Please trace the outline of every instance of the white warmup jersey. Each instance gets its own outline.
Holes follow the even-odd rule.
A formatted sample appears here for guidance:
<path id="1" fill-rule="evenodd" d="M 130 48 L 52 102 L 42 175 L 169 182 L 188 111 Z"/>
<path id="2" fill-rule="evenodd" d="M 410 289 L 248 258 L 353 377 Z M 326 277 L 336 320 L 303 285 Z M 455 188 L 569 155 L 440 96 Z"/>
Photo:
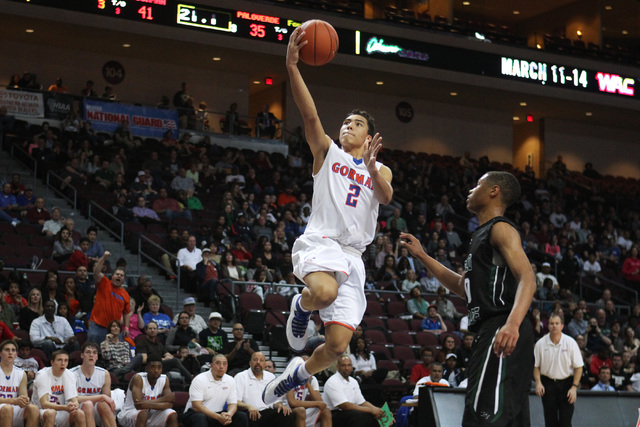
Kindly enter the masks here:
<path id="1" fill-rule="evenodd" d="M 346 153 L 332 142 L 319 172 L 314 177 L 313 195 L 312 202 L 313 209 L 305 231 L 304 235 L 317 234 L 326 236 L 345 246 L 351 247 L 362 253 L 374 238 L 378 213 L 379 202 L 374 195 L 372 180 L 363 161 L 357 161 L 350 155 Z M 379 162 L 375 162 L 378 169 L 383 165 Z"/>
<path id="2" fill-rule="evenodd" d="M 79 396 L 91 396 L 101 394 L 105 382 L 106 370 L 96 366 L 93 374 L 89 379 L 85 376 L 80 366 L 76 366 L 70 370 L 75 376 L 77 380 L 77 391 Z"/>
<path id="3" fill-rule="evenodd" d="M 306 412 L 305 427 L 313 427 L 317 424 L 320 414 L 320 410 L 317 408 L 306 408 Z M 305 401 L 309 393 L 309 389 L 307 383 L 306 385 L 294 387 L 294 396 L 296 400 Z M 318 381 L 315 377 L 311 377 L 311 384 L 315 391 L 319 391 L 319 385 Z M 286 398 L 284 401 L 286 402 Z"/>
<path id="4" fill-rule="evenodd" d="M 143 382 L 142 393 L 144 397 L 144 400 L 155 400 L 161 395 L 165 385 L 167 379 L 166 375 L 162 374 L 158 379 L 154 387 L 152 388 L 148 380 L 146 372 L 136 374 L 142 378 Z M 131 388 L 127 386 L 127 390 L 125 402 L 123 409 L 123 411 L 138 411 L 134 405 Z"/>
<path id="5" fill-rule="evenodd" d="M 40 398 L 46 394 L 49 394 L 49 402 L 60 405 L 65 405 L 67 401 L 77 396 L 76 378 L 69 370 L 65 369 L 60 377 L 56 377 L 53 373 L 51 367 L 46 367 L 39 371 L 36 376 L 34 383 L 34 390 L 32 396 L 32 403 L 42 409 Z"/>
<path id="6" fill-rule="evenodd" d="M 19 387 L 25 373 L 22 369 L 14 366 L 9 377 L 0 369 L 0 398 L 17 398 L 19 395 Z"/>

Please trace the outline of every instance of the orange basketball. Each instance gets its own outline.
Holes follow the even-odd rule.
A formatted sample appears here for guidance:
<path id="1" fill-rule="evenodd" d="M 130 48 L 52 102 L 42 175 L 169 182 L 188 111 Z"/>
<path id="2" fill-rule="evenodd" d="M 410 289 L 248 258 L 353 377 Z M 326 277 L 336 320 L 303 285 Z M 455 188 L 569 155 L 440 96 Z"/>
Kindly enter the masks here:
<path id="1" fill-rule="evenodd" d="M 327 64 L 334 58 L 339 46 L 338 36 L 332 25 L 324 21 L 315 19 L 304 22 L 301 26 L 305 33 L 303 40 L 309 41 L 299 52 L 300 59 L 306 64 L 314 66 L 319 66 Z"/>

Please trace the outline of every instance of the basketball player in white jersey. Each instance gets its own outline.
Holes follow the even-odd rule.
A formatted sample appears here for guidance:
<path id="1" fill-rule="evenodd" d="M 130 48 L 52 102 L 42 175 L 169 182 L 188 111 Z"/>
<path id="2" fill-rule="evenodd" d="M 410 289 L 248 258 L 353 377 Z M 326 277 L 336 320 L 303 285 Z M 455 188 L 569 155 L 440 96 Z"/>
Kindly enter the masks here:
<path id="1" fill-rule="evenodd" d="M 32 402 L 38 406 L 43 427 L 60 427 L 67 426 L 86 427 L 86 416 L 79 408 L 75 376 L 67 368 L 69 361 L 69 354 L 64 350 L 57 350 L 52 353 L 51 367 L 41 369 L 36 375 L 32 397 Z"/>
<path id="2" fill-rule="evenodd" d="M 118 415 L 118 422 L 124 427 L 165 427 L 178 427 L 177 412 L 172 409 L 175 397 L 169 386 L 169 382 L 166 376 L 162 374 L 162 359 L 157 355 L 148 355 L 145 372 L 136 374 L 131 380 L 127 391 L 123 409 Z"/>
<path id="3" fill-rule="evenodd" d="M 96 425 L 107 427 L 116 427 L 115 412 L 115 403 L 111 396 L 111 378 L 109 372 L 100 367 L 96 367 L 96 363 L 98 359 L 98 346 L 96 342 L 88 341 L 82 345 L 82 364 L 69 370 L 76 376 L 77 383 L 78 401 L 80 405 L 80 409 L 85 413 L 88 427 L 92 427 Z"/>
<path id="4" fill-rule="evenodd" d="M 37 406 L 30 404 L 27 392 L 27 375 L 25 371 L 13 365 L 18 353 L 18 346 L 14 341 L 6 340 L 0 344 L 0 366 L 2 369 L 2 373 L 0 377 L 0 426 L 27 427 L 35 427 L 39 425 L 39 412 Z"/>
<path id="5" fill-rule="evenodd" d="M 311 376 L 305 385 L 295 387 L 286 394 L 287 403 L 293 410 L 295 417 L 295 427 L 313 427 L 317 425 L 321 427 L 332 427 L 332 415 L 319 392 L 319 383 L 315 376 Z M 301 358 L 306 361 L 309 357 L 305 355 Z"/>
<path id="6" fill-rule="evenodd" d="M 308 42 L 301 39 L 304 33 L 299 26 L 292 34 L 289 42 L 286 63 L 294 99 L 303 118 L 307 140 L 314 158 L 313 169 L 314 178 L 313 209 L 304 234 L 295 241 L 292 252 L 295 275 L 307 285 L 301 293 L 293 298 L 287 326 L 287 338 L 292 349 L 299 352 L 304 349 L 307 339 L 307 326 L 311 312 L 318 309 L 325 326 L 325 343 L 319 346 L 305 363 L 299 356 L 292 360 L 282 375 L 266 386 L 263 397 L 265 404 L 272 404 L 297 385 L 304 385 L 310 376 L 327 368 L 347 349 L 353 332 L 362 319 L 366 305 L 364 292 L 365 270 L 361 256 L 366 247 L 374 239 L 379 203 L 388 204 L 393 198 L 392 174 L 389 168 L 376 161 L 382 138 L 375 132 L 373 120 L 365 111 L 353 110 L 342 123 L 339 140 L 341 149 L 327 136 L 319 119 L 314 102 L 297 66 L 300 49 Z"/>

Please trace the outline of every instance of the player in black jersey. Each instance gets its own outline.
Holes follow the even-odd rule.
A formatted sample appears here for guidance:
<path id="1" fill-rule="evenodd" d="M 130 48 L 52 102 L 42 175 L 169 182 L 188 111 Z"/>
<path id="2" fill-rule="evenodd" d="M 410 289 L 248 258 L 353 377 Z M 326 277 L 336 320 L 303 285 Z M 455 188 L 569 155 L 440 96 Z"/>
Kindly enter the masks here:
<path id="1" fill-rule="evenodd" d="M 512 426 L 525 427 L 530 425 L 528 398 L 531 382 L 534 360 L 533 352 L 534 340 L 531 323 L 525 318 L 530 307 L 536 287 L 535 277 L 522 247 L 520 236 L 512 223 L 503 216 L 508 207 L 520 199 L 520 185 L 511 173 L 493 171 L 482 176 L 467 198 L 467 209 L 477 215 L 480 224 L 472 236 L 465 265 L 465 272 L 462 276 L 448 269 L 426 254 L 418 240 L 410 234 L 401 233 L 402 244 L 429 269 L 440 282 L 451 291 L 466 299 L 469 310 L 469 330 L 477 334 L 473 352 L 467 372 L 468 379 L 463 426 Z"/>

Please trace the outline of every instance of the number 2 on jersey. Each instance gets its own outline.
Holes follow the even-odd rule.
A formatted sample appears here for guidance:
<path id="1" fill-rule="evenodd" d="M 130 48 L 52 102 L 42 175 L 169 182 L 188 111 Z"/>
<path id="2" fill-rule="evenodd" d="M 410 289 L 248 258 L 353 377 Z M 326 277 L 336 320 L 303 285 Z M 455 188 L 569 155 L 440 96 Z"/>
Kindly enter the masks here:
<path id="1" fill-rule="evenodd" d="M 351 184 L 349 188 L 349 194 L 347 195 L 346 204 L 347 206 L 356 207 L 358 201 L 357 198 L 359 197 L 361 189 L 358 185 L 352 184 Z"/>

